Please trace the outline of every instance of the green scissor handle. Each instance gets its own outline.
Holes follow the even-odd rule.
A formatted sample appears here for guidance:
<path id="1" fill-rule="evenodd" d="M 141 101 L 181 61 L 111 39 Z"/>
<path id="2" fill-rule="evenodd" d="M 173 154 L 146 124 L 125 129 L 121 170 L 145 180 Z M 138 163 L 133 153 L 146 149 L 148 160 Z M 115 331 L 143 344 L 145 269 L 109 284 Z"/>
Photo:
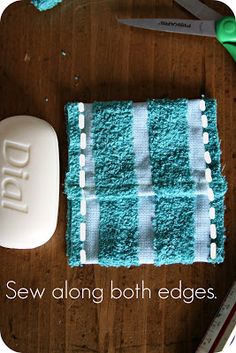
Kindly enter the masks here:
<path id="1" fill-rule="evenodd" d="M 236 21 L 234 17 L 223 17 L 223 18 L 217 21 L 216 24 L 216 35 L 219 42 L 226 48 L 236 62 Z"/>

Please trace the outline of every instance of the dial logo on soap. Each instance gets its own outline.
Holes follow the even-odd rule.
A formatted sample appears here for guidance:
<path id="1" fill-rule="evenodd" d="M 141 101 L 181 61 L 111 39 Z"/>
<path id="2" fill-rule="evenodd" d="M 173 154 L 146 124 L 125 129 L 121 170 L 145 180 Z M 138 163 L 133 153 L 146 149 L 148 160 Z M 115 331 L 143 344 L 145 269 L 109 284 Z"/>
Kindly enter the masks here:
<path id="1" fill-rule="evenodd" d="M 16 116 L 5 119 L 0 122 L 0 222 L 1 226 L 0 239 L 0 246 L 18 249 L 31 249 L 46 243 L 51 237 L 56 229 L 59 198 L 59 161 L 58 142 L 56 134 L 53 128 L 44 120 L 29 116 Z"/>

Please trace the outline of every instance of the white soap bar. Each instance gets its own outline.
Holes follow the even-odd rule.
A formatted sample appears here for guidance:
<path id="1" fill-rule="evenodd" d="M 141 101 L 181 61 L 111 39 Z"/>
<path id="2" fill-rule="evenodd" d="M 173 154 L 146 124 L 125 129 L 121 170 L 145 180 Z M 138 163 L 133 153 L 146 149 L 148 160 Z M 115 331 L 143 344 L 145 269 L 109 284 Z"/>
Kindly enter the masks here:
<path id="1" fill-rule="evenodd" d="M 17 249 L 28 249 L 37 247 L 47 242 L 51 238 L 56 228 L 57 222 L 59 195 L 59 161 L 58 142 L 56 134 L 53 128 L 46 122 L 40 119 L 28 116 L 15 116 L 4 120 L 0 122 L 0 246 Z"/>

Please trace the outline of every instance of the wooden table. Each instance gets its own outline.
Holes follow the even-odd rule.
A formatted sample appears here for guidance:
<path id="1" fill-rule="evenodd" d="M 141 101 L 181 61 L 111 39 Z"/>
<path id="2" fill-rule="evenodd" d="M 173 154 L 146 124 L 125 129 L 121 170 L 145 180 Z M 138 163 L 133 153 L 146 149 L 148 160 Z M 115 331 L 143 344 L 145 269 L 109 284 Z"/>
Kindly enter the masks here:
<path id="1" fill-rule="evenodd" d="M 193 18 L 170 0 L 65 0 L 62 4 L 48 12 L 40 13 L 27 1 L 15 3 L 4 13 L 0 26 L 0 119 L 23 113 L 43 118 L 53 125 L 59 137 L 61 166 L 61 187 L 58 225 L 55 235 L 46 245 L 31 251 L 17 251 L 1 248 L 1 332 L 8 346 L 23 353 L 194 353 L 235 277 L 236 241 L 236 127 L 235 119 L 236 97 L 235 64 L 230 56 L 215 39 L 150 32 L 118 25 L 115 17 L 151 17 L 156 16 L 182 18 Z M 226 219 L 227 234 L 225 262 L 221 265 L 197 264 L 190 266 L 173 265 L 156 268 L 150 265 L 127 269 L 103 268 L 96 266 L 72 269 L 68 267 L 65 252 L 66 206 L 63 190 L 64 177 L 67 163 L 67 145 L 63 107 L 67 101 L 122 100 L 129 99 L 140 101 L 153 97 L 176 97 L 198 98 L 202 93 L 218 99 L 218 121 L 221 141 L 223 165 L 228 184 Z M 89 288 L 102 287 L 107 293 L 111 279 L 119 287 L 131 287 L 144 280 L 146 286 L 152 289 L 153 293 L 160 287 L 175 288 L 182 279 L 185 288 L 213 287 L 218 299 L 195 300 L 192 304 L 186 304 L 181 300 L 136 299 L 115 301 L 105 297 L 101 304 L 95 304 L 90 300 L 52 299 L 49 293 L 53 288 L 62 286 L 67 279 L 70 287 Z M 47 288 L 43 299 L 11 300 L 6 299 L 6 282 L 15 279 L 17 288 Z M 224 5 L 213 1 L 205 2 L 225 14 L 231 13 Z"/>

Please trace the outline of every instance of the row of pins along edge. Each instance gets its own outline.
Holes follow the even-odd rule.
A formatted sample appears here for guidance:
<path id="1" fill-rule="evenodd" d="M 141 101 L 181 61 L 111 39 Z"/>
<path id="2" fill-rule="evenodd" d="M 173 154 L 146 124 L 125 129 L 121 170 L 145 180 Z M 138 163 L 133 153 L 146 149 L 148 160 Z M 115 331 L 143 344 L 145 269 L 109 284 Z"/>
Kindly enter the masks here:
<path id="1" fill-rule="evenodd" d="M 213 203 L 215 197 L 213 189 L 211 188 L 212 176 L 211 163 L 212 161 L 210 151 L 208 150 L 209 140 L 210 138 L 208 130 L 208 118 L 206 114 L 206 107 L 205 98 L 203 95 L 200 101 L 200 106 L 199 106 L 202 114 L 201 117 L 202 126 L 203 130 L 203 141 L 205 148 L 204 158 L 206 163 L 205 176 L 205 178 L 208 184 L 208 196 L 210 204 L 209 210 L 210 224 L 210 236 L 211 240 L 210 249 L 210 256 L 212 260 L 216 259 L 217 252 L 217 248 L 216 243 L 215 241 L 217 237 L 217 233 L 215 221 L 215 208 L 212 204 L 212 201 Z"/>
<path id="2" fill-rule="evenodd" d="M 85 121 L 85 108 L 84 103 L 81 102 L 78 104 L 79 118 L 80 140 L 80 154 L 79 158 L 80 168 L 79 183 L 81 191 L 80 209 L 80 213 L 83 219 L 83 220 L 80 224 L 80 240 L 83 244 L 84 246 L 84 243 L 86 239 L 86 224 L 85 220 L 86 216 L 86 201 L 84 189 L 86 184 L 85 171 L 85 165 L 86 161 L 85 152 L 86 146 L 87 140 L 86 142 Z M 85 265 L 86 261 L 86 252 L 83 245 L 82 245 L 82 249 L 80 251 L 80 263 Z"/>

